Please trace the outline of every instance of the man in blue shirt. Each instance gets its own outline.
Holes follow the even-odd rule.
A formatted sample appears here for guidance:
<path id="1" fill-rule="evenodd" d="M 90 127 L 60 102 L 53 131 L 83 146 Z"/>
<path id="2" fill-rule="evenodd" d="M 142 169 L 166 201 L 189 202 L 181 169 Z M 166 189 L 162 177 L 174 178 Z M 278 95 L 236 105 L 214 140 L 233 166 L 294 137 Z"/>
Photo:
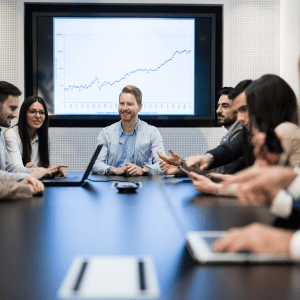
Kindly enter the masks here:
<path id="1" fill-rule="evenodd" d="M 136 86 L 125 86 L 119 97 L 119 114 L 122 120 L 103 129 L 100 133 L 97 139 L 97 145 L 102 144 L 103 146 L 98 158 L 93 168 L 92 172 L 97 174 L 116 175 L 128 175 L 132 176 L 147 175 L 158 173 L 162 174 L 159 164 L 160 160 L 156 151 L 161 151 L 165 154 L 164 150 L 162 138 L 157 128 L 146 123 L 138 118 L 138 114 L 142 109 L 142 93 Z"/>

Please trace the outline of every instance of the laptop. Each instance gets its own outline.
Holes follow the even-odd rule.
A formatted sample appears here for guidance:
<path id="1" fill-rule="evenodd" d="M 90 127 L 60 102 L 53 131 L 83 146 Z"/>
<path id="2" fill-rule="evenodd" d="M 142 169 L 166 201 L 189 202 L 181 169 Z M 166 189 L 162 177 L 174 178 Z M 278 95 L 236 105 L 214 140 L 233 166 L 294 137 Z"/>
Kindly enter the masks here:
<path id="1" fill-rule="evenodd" d="M 243 264 L 247 263 L 256 264 L 291 264 L 296 262 L 292 258 L 286 255 L 264 254 L 255 254 L 248 251 L 242 251 L 238 253 L 219 253 L 214 251 L 213 248 L 214 243 L 220 238 L 225 235 L 226 231 L 200 231 L 196 232 L 188 232 L 186 235 L 187 247 L 193 259 L 199 263 L 204 264 Z"/>
<path id="2" fill-rule="evenodd" d="M 67 178 L 63 177 L 49 178 L 42 178 L 41 180 L 45 186 L 81 186 L 88 177 L 94 165 L 101 150 L 103 145 L 98 145 L 91 159 L 83 176 L 80 176 L 72 175 L 72 173 L 69 173 Z"/>

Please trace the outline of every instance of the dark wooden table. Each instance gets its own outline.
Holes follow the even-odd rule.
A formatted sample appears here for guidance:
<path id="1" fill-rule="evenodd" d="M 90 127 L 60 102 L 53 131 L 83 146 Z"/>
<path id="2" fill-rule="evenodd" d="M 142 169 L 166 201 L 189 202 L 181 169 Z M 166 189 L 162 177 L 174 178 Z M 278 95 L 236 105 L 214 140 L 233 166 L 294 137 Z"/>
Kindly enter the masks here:
<path id="1" fill-rule="evenodd" d="M 149 255 L 154 259 L 161 291 L 161 299 L 300 299 L 300 266 L 292 266 L 227 265 L 219 266 L 202 266 L 193 262 L 185 246 L 185 232 L 195 230 L 225 230 L 233 226 L 243 226 L 255 221 L 270 223 L 274 219 L 265 208 L 243 207 L 234 199 L 213 197 L 201 195 L 196 191 L 188 178 L 166 178 L 159 180 L 148 177 L 133 178 L 96 176 L 92 176 L 88 178 L 99 180 L 115 179 L 141 181 L 144 185 L 134 194 L 118 194 L 115 188 L 111 188 L 113 182 L 86 182 L 83 187 L 48 187 L 42 197 L 12 202 L 4 202 L 0 204 L 0 299 L 13 300 L 56 299 L 57 292 L 74 257 L 81 255 Z"/>

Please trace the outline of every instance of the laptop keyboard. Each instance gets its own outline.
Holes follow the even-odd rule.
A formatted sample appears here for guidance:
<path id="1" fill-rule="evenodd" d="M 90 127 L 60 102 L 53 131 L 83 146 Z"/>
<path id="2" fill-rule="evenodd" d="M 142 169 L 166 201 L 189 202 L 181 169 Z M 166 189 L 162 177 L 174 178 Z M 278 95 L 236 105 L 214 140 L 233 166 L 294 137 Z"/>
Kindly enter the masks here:
<path id="1" fill-rule="evenodd" d="M 45 179 L 45 181 L 49 181 L 49 180 L 53 181 L 53 180 L 57 181 L 72 182 L 80 182 L 82 178 L 83 177 L 77 176 L 68 176 L 67 178 L 63 177 L 58 177 L 46 180 L 48 179 Z"/>

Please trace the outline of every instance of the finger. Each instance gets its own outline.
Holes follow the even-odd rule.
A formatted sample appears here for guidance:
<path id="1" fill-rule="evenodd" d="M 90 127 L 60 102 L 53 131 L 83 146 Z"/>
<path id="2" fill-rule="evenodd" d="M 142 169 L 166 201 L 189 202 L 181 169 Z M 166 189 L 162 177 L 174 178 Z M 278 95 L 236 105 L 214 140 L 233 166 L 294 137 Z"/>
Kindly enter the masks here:
<path id="1" fill-rule="evenodd" d="M 213 250 L 217 252 L 225 252 L 225 251 L 230 243 L 230 238 L 229 240 L 227 234 L 226 236 L 219 239 L 215 242 L 213 246 Z"/>
<path id="2" fill-rule="evenodd" d="M 204 175 L 200 175 L 194 172 L 190 172 L 188 176 L 192 179 L 197 180 L 202 180 L 203 176 Z"/>
<path id="3" fill-rule="evenodd" d="M 39 180 L 35 180 L 34 183 L 34 188 L 37 193 L 38 193 L 44 190 L 44 186 Z"/>
<path id="4" fill-rule="evenodd" d="M 138 173 L 137 172 L 136 169 L 134 169 L 130 171 L 129 174 L 129 175 L 134 176 Z"/>
<path id="5" fill-rule="evenodd" d="M 135 166 L 131 166 L 127 168 L 127 172 L 129 172 L 129 173 L 136 169 L 136 167 Z"/>
<path id="6" fill-rule="evenodd" d="M 173 156 L 177 156 L 177 154 L 173 151 L 170 149 L 168 149 L 169 153 Z"/>
<path id="7" fill-rule="evenodd" d="M 37 165 L 36 164 L 32 162 L 28 162 L 25 167 L 28 168 L 37 167 Z"/>
<path id="8" fill-rule="evenodd" d="M 53 169 L 67 168 L 68 168 L 68 165 L 66 165 L 60 164 L 62 165 L 58 165 L 51 168 L 49 169 L 55 168 Z"/>
<path id="9" fill-rule="evenodd" d="M 165 159 L 166 156 L 161 153 L 162 152 L 157 151 L 158 156 L 162 159 Z"/>
<path id="10" fill-rule="evenodd" d="M 206 170 L 209 166 L 209 164 L 207 163 L 203 163 L 200 167 L 200 169 L 201 171 Z"/>
<path id="11" fill-rule="evenodd" d="M 196 166 L 197 162 L 195 158 L 189 158 L 185 159 L 186 166 L 189 168 L 194 169 L 195 169 L 195 164 Z"/>
<path id="12" fill-rule="evenodd" d="M 36 181 L 38 180 L 34 180 L 33 176 L 32 178 L 28 178 L 27 180 L 27 184 L 31 185 L 34 191 L 35 189 L 36 191 L 37 186 L 36 188 Z"/>
<path id="13" fill-rule="evenodd" d="M 38 190 L 39 192 L 43 192 L 45 188 L 43 183 L 39 181 L 38 182 Z"/>
<path id="14" fill-rule="evenodd" d="M 60 169 L 61 174 L 66 178 L 68 176 L 66 172 L 62 169 Z"/>
<path id="15" fill-rule="evenodd" d="M 33 180 L 34 187 L 38 192 L 39 190 L 39 185 L 40 181 L 38 180 Z"/>
<path id="16" fill-rule="evenodd" d="M 237 197 L 239 200 L 243 205 L 247 205 L 249 204 L 248 202 L 247 193 L 245 191 L 245 187 L 241 185 L 240 185 L 237 190 Z"/>
<path id="17" fill-rule="evenodd" d="M 239 238 L 238 238 L 233 241 L 232 241 L 230 245 L 228 245 L 227 250 L 228 253 L 235 253 L 244 250 L 248 250 L 248 239 L 247 235 L 244 235 Z"/>
<path id="18" fill-rule="evenodd" d="M 32 194 L 35 194 L 36 192 L 33 186 L 29 184 L 29 187 Z"/>
<path id="19" fill-rule="evenodd" d="M 238 235 L 238 229 L 234 228 L 229 230 L 228 230 L 224 237 L 223 237 L 216 241 L 214 245 L 213 246 L 214 251 L 221 252 L 228 251 L 228 249 L 232 244 L 234 242 Z"/>
<path id="20" fill-rule="evenodd" d="M 161 161 L 160 164 L 161 167 L 169 167 L 169 164 L 164 161 Z"/>
<path id="21" fill-rule="evenodd" d="M 210 178 L 219 179 L 224 177 L 223 174 L 215 173 L 211 173 L 207 174 L 207 177 Z"/>
<path id="22" fill-rule="evenodd" d="M 252 180 L 258 176 L 262 169 L 257 167 L 253 167 L 245 170 L 236 174 L 236 176 L 231 178 L 225 179 L 225 181 L 223 183 L 224 187 L 226 187 L 233 183 L 240 183 L 240 184 L 251 181 Z"/>
<path id="23" fill-rule="evenodd" d="M 59 171 L 56 167 L 55 169 L 53 168 L 49 169 L 47 169 L 45 170 L 45 174 L 47 174 L 51 176 L 55 175 L 55 173 L 57 173 Z"/>
<path id="24" fill-rule="evenodd" d="M 161 169 L 164 171 L 169 169 L 169 167 L 167 166 L 161 166 Z"/>

